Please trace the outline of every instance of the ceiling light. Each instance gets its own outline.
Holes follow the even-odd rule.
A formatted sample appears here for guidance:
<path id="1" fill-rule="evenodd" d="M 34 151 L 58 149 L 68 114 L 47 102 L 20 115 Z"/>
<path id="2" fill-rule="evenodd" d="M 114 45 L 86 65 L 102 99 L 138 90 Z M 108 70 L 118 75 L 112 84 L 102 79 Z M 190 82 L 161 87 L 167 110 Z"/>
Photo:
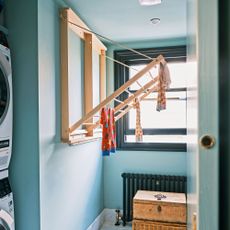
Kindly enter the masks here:
<path id="1" fill-rule="evenodd" d="M 139 0 L 140 4 L 143 5 L 147 6 L 161 4 L 162 0 Z"/>
<path id="2" fill-rule="evenodd" d="M 156 25 L 160 23 L 160 18 L 153 18 L 149 20 L 151 21 L 150 22 L 155 25 Z"/>

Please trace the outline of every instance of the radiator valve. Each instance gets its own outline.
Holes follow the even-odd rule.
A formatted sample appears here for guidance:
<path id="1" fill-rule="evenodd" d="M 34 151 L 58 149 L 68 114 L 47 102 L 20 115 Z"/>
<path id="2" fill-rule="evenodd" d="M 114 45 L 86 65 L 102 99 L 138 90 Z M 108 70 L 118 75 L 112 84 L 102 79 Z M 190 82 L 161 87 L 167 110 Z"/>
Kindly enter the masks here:
<path id="1" fill-rule="evenodd" d="M 122 218 L 121 214 L 119 209 L 117 209 L 116 211 L 115 209 L 116 215 L 116 221 L 115 226 L 119 226 L 120 224 L 120 222 Z"/>

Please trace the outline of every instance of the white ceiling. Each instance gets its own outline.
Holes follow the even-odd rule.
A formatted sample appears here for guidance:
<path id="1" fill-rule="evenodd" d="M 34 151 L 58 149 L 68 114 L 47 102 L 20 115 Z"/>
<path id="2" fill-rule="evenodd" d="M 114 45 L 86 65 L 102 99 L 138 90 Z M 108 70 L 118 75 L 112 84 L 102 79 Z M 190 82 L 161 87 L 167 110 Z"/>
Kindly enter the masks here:
<path id="1" fill-rule="evenodd" d="M 147 41 L 154 40 L 186 37 L 186 0 L 162 0 L 162 4 L 154 6 L 141 6 L 138 0 L 69 0 L 65 0 L 78 14 L 92 30 L 109 38 L 119 42 Z M 156 17 L 161 19 L 160 24 L 154 25 L 150 23 L 150 19 Z"/>

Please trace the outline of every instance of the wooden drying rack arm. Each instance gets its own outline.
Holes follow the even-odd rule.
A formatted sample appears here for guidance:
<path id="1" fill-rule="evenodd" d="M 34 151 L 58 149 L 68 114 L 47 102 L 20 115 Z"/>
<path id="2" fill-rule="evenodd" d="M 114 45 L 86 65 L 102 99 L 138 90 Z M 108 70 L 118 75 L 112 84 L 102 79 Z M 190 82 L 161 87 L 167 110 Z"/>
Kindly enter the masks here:
<path id="1" fill-rule="evenodd" d="M 116 116 L 115 117 L 115 121 L 117 121 L 121 118 L 128 112 L 133 108 L 133 104 L 130 102 L 133 102 L 133 100 L 142 94 L 144 90 L 148 90 L 138 99 L 142 100 L 149 95 L 149 94 L 158 89 L 158 85 L 154 85 L 154 84 L 158 79 L 158 77 L 156 77 L 156 78 L 148 83 L 143 87 L 145 89 L 141 89 L 137 91 L 129 98 L 127 98 L 122 107 L 120 105 L 116 106 L 114 110 L 116 114 L 119 110 L 126 106 L 129 106 L 126 109 L 122 110 L 122 112 Z M 89 127 L 90 132 L 91 131 L 96 128 L 100 125 L 99 121 Z M 149 89 L 153 84 L 154 86 L 153 87 Z"/>
<path id="2" fill-rule="evenodd" d="M 158 57 L 151 62 L 145 67 L 140 71 L 132 78 L 124 84 L 112 94 L 109 96 L 104 100 L 97 106 L 87 114 L 81 119 L 74 124 L 69 128 L 69 132 L 70 134 L 86 122 L 96 114 L 105 106 L 107 105 L 122 93 L 131 85 L 134 83 L 150 70 L 152 68 L 158 64 L 164 59 L 162 55 L 159 55 Z M 128 101 L 124 101 L 124 103 L 119 104 L 117 110 L 121 109 L 123 107 L 129 103 L 129 102 L 135 98 L 135 97 L 131 98 L 127 98 L 129 99 Z M 144 87 L 137 91 L 138 93 L 145 91 L 147 88 Z M 151 80 L 147 85 L 151 86 L 153 84 L 153 80 Z M 116 112 L 116 107 L 115 110 Z"/>
<path id="3" fill-rule="evenodd" d="M 132 105 L 129 105 L 123 112 L 116 116 L 115 121 L 117 121 L 121 118 L 127 113 L 134 107 L 133 103 Z M 155 84 L 151 89 L 147 90 L 149 91 L 145 93 L 140 97 L 139 101 L 140 99 L 140 101 L 144 99 L 151 93 L 157 90 L 158 89 L 158 85 L 156 86 Z"/>

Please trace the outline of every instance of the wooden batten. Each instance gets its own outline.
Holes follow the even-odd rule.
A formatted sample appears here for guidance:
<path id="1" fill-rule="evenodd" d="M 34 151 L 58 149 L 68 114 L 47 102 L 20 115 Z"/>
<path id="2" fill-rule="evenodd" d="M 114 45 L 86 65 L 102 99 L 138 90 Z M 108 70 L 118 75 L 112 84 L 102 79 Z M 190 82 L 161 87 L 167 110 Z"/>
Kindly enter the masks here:
<path id="1" fill-rule="evenodd" d="M 85 40 L 84 53 L 84 113 L 85 115 L 90 112 L 93 108 L 93 70 L 92 65 L 93 67 L 93 61 L 92 38 L 92 34 L 86 33 L 84 34 Z M 89 132 L 88 131 L 87 136 L 93 136 L 93 132 Z M 92 118 L 88 120 L 89 124 L 93 122 L 93 118 Z M 87 130 L 88 125 L 85 125 L 86 129 Z"/>
<path id="2" fill-rule="evenodd" d="M 101 103 L 104 99 L 105 101 L 106 95 L 106 63 L 105 50 L 101 50 L 100 59 L 100 101 Z"/>
<path id="3" fill-rule="evenodd" d="M 150 81 L 143 86 L 144 87 L 140 89 L 133 94 L 124 101 L 124 103 L 122 103 L 115 107 L 114 111 L 115 109 L 115 113 L 116 112 L 120 110 L 125 107 L 125 106 L 129 104 L 136 98 L 141 95 L 144 91 L 148 89 L 154 84 L 157 82 L 158 78 L 155 79 Z"/>
<path id="4" fill-rule="evenodd" d="M 63 16 L 63 17 L 67 18 L 67 20 L 62 20 L 61 19 L 60 25 L 60 29 L 61 35 L 60 33 L 61 44 L 60 42 L 61 48 L 60 46 L 61 60 L 60 64 L 61 70 L 61 123 L 61 137 L 62 141 L 67 143 L 69 140 L 69 97 L 69 92 L 68 71 L 68 22 L 67 22 L 68 18 L 68 14 L 66 10 L 61 12 Z"/>
<path id="5" fill-rule="evenodd" d="M 88 126 L 93 123 L 93 118 L 88 119 L 88 124 L 81 124 L 86 130 L 81 134 L 74 132 L 70 132 L 69 107 L 69 73 L 68 66 L 69 62 L 68 57 L 68 37 L 70 28 L 79 37 L 84 41 L 85 48 L 84 49 L 84 103 L 84 113 L 87 114 L 93 109 L 93 51 L 96 51 L 100 57 L 100 97 L 103 98 L 105 97 L 105 52 L 107 49 L 104 45 L 82 20 L 69 8 L 64 8 L 60 10 L 60 30 L 61 32 L 60 37 L 61 75 L 61 138 L 62 142 L 68 143 L 72 143 L 76 136 L 84 135 L 89 140 L 93 139 L 93 131 L 87 130 Z M 76 141 L 79 142 L 79 139 Z M 91 136 L 92 138 L 88 138 Z"/>
<path id="6" fill-rule="evenodd" d="M 119 114 L 115 117 L 115 121 L 119 120 L 119 119 L 125 115 L 127 113 L 134 107 L 132 103 L 131 105 L 130 105 L 124 110 L 123 111 L 123 112 Z M 148 92 L 143 94 L 140 98 L 139 101 L 140 99 L 140 101 L 145 99 L 149 94 L 158 89 L 158 86 L 153 86 L 152 88 L 148 90 Z"/>

